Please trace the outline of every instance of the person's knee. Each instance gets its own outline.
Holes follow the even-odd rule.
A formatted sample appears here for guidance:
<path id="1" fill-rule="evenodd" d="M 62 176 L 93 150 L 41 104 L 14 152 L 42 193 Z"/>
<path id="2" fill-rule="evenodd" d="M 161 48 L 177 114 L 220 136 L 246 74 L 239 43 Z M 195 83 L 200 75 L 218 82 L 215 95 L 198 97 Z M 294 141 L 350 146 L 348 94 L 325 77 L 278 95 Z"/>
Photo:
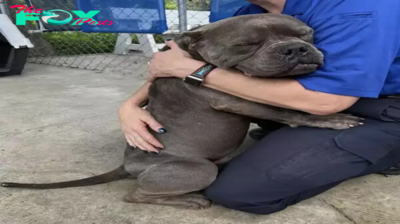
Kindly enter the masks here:
<path id="1" fill-rule="evenodd" d="M 220 205 L 222 205 L 226 207 L 232 207 L 233 202 L 229 196 L 227 191 L 224 191 L 223 188 L 214 182 L 214 184 L 213 184 L 207 188 L 206 188 L 204 192 L 206 197 L 216 203 Z"/>
<path id="2" fill-rule="evenodd" d="M 287 199 L 277 200 L 270 200 L 264 196 L 263 200 L 256 200 L 255 195 L 251 192 L 253 192 L 250 187 L 246 188 L 244 185 L 243 188 L 237 187 L 228 186 L 215 181 L 212 185 L 205 189 L 205 196 L 216 204 L 230 209 L 256 214 L 262 214 L 264 215 L 274 213 L 285 209 L 289 205 L 286 203 Z"/>

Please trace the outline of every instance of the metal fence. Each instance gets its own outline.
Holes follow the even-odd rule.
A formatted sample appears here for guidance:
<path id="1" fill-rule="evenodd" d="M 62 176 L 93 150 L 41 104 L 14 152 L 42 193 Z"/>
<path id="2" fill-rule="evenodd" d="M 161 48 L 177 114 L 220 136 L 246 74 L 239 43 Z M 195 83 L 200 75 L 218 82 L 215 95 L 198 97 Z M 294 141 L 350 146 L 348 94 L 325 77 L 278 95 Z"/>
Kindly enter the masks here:
<path id="1" fill-rule="evenodd" d="M 147 76 L 147 63 L 151 58 L 152 54 L 163 46 L 164 40 L 171 38 L 171 33 L 178 33 L 197 25 L 208 23 L 209 7 L 209 0 L 164 0 L 166 7 L 166 13 L 169 30 L 163 35 L 125 33 L 87 33 L 81 32 L 78 28 L 71 25 L 61 25 L 50 27 L 52 32 L 48 32 L 47 28 L 43 23 L 31 22 L 24 26 L 17 26 L 25 36 L 31 40 L 35 47 L 31 49 L 28 58 L 28 62 L 35 63 L 101 71 L 109 71 L 138 76 Z M 69 11 L 75 9 L 74 0 L 35 0 L 35 8 L 63 9 Z M 27 4 L 28 0 L 6 0 L 6 6 Z M 15 23 L 16 14 L 15 10 L 9 10 L 10 19 Z"/>

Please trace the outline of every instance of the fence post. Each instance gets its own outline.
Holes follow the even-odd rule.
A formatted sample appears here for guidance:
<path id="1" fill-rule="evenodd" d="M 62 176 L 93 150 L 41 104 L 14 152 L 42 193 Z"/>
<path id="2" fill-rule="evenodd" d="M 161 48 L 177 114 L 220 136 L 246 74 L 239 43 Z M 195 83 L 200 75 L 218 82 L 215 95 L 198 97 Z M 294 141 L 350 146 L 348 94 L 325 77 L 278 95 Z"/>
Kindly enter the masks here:
<path id="1" fill-rule="evenodd" d="M 4 14 L 8 16 L 9 18 L 10 16 L 10 15 L 8 11 L 8 7 L 6 1 L 4 0 L 0 0 L 0 14 Z"/>
<path id="2" fill-rule="evenodd" d="M 187 30 L 187 4 L 186 0 L 178 0 L 178 4 L 179 22 L 179 29 L 181 33 Z"/>

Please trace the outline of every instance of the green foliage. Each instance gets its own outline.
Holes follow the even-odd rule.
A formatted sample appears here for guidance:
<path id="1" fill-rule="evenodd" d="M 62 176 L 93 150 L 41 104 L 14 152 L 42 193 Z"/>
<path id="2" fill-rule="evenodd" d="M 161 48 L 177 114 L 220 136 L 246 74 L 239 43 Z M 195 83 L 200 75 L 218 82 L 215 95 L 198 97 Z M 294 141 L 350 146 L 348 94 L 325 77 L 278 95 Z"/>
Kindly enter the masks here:
<path id="1" fill-rule="evenodd" d="M 209 8 L 210 0 L 188 0 L 190 1 L 186 1 L 187 5 L 187 9 L 189 10 L 204 11 L 209 10 Z M 164 0 L 165 4 L 165 8 L 168 10 L 177 10 L 178 8 L 177 0 Z"/>
<path id="2" fill-rule="evenodd" d="M 177 2 L 174 0 L 165 0 L 165 8 L 168 10 L 177 10 L 178 8 Z"/>
<path id="3" fill-rule="evenodd" d="M 54 49 L 58 55 L 71 55 L 90 54 L 109 53 L 113 52 L 117 37 L 117 34 L 113 33 L 93 33 L 71 32 L 54 32 L 50 33 L 43 33 L 44 38 Z"/>
<path id="4" fill-rule="evenodd" d="M 59 32 L 43 33 L 43 37 L 54 49 L 57 55 L 64 56 L 73 55 L 92 54 L 113 53 L 117 38 L 119 34 L 113 33 L 85 33 L 77 31 L 69 32 L 68 30 L 63 32 Z M 161 35 L 154 35 L 155 41 L 158 43 L 163 43 L 164 41 Z M 132 43 L 138 43 L 137 35 L 132 35 Z"/>

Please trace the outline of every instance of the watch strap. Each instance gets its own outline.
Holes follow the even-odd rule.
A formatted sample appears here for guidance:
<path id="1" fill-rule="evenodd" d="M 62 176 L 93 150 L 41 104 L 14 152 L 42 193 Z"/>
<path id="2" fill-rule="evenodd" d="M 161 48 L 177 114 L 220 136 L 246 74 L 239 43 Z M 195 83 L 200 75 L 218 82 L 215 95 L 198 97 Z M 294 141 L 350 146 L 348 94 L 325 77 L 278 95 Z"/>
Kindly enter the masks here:
<path id="1" fill-rule="evenodd" d="M 184 79 L 184 82 L 192 85 L 199 86 L 201 85 L 204 79 L 211 71 L 217 67 L 217 66 L 210 64 L 206 64 L 202 66 L 195 71 Z"/>

